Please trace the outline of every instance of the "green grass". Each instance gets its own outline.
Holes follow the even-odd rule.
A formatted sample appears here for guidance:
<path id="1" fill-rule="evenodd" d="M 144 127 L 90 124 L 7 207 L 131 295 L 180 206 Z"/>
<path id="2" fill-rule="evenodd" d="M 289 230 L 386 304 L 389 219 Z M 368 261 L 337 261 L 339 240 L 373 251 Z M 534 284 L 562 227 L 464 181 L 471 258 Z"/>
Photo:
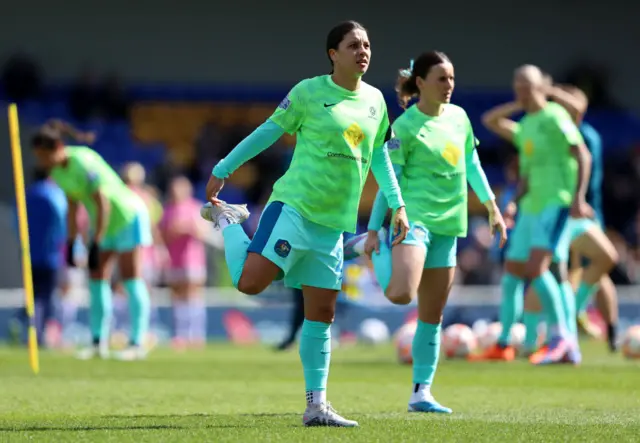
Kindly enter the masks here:
<path id="1" fill-rule="evenodd" d="M 145 362 L 76 361 L 68 356 L 47 352 L 41 353 L 41 374 L 37 377 L 30 374 L 25 350 L 0 348 L 0 442 L 24 441 L 203 442 L 322 441 L 387 442 L 460 441 L 470 442 L 561 441 L 639 441 L 640 434 L 640 364 L 606 354 L 603 344 L 590 343 L 585 350 L 585 363 L 580 367 L 534 367 L 522 362 L 506 364 L 442 361 L 434 390 L 439 401 L 455 410 L 449 417 L 405 413 L 410 390 L 411 368 L 396 364 L 391 347 L 336 349 L 333 354 L 328 396 L 338 411 L 360 422 L 359 429 L 303 428 L 301 422 L 304 400 L 302 374 L 296 351 L 280 354 L 262 347 L 236 348 L 226 345 L 215 345 L 204 351 L 180 354 L 167 350 L 156 350 Z"/>

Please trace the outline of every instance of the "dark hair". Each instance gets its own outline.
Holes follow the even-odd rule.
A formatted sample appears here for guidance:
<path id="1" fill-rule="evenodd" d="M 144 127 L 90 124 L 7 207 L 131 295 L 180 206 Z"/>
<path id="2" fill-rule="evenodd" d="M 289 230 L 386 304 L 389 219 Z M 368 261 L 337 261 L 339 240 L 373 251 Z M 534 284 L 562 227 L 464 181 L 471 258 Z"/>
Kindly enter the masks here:
<path id="1" fill-rule="evenodd" d="M 40 167 L 36 167 L 33 171 L 33 180 L 37 182 L 38 181 L 40 181 L 45 180 L 49 178 L 49 172 L 47 169 Z"/>
<path id="2" fill-rule="evenodd" d="M 411 99 L 419 94 L 419 91 L 416 82 L 417 77 L 424 78 L 429 74 L 431 67 L 444 63 L 451 63 L 447 55 L 442 52 L 436 51 L 429 51 L 421 54 L 412 64 L 409 69 L 403 69 L 399 71 L 399 75 L 396 84 L 396 90 L 399 104 L 404 110 Z"/>
<path id="3" fill-rule="evenodd" d="M 337 50 L 345 35 L 354 30 L 360 30 L 367 31 L 361 24 L 355 21 L 346 21 L 339 24 L 332 28 L 327 37 L 326 44 L 326 52 L 332 66 L 332 70 L 331 73 L 333 73 L 333 62 L 328 52 L 332 49 Z"/>
<path id="4" fill-rule="evenodd" d="M 37 147 L 52 150 L 60 143 L 64 142 L 65 139 L 71 139 L 78 142 L 88 142 L 93 138 L 92 134 L 79 131 L 69 124 L 60 120 L 50 120 L 41 127 L 32 139 L 32 147 Z"/>

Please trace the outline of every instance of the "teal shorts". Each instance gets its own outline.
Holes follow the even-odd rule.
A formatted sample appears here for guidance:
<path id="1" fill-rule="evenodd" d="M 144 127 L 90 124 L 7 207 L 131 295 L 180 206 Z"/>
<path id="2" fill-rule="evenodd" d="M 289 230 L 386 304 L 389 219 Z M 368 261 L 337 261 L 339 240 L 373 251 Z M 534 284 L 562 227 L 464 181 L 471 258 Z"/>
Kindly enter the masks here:
<path id="1" fill-rule="evenodd" d="M 268 204 L 261 216 L 257 230 L 247 251 L 260 254 L 275 264 L 283 271 L 285 285 L 292 288 L 301 289 L 302 285 L 313 287 L 336 290 L 342 289 L 343 251 L 343 232 L 335 229 L 319 225 L 308 220 L 292 207 L 281 202 L 276 201 Z"/>
<path id="2" fill-rule="evenodd" d="M 429 231 L 426 227 L 421 224 L 410 222 L 410 229 L 405 239 L 401 244 L 416 246 L 423 248 L 425 253 L 425 269 L 456 267 L 457 261 L 457 237 L 436 234 Z M 390 232 L 389 242 L 393 242 L 393 232 Z"/>
<path id="3" fill-rule="evenodd" d="M 568 252 L 572 243 L 579 237 L 594 227 L 600 228 L 600 225 L 598 221 L 587 218 L 576 219 L 571 217 L 568 220 L 566 230 L 561 237 L 560 244 L 558 248 L 559 252 L 554 252 L 554 262 L 566 261 L 568 258 Z"/>
<path id="4" fill-rule="evenodd" d="M 598 221 L 588 218 L 579 218 L 581 219 L 570 218 L 568 222 L 568 228 L 567 226 L 569 241 L 571 244 L 576 239 L 593 228 L 602 229 Z"/>
<path id="5" fill-rule="evenodd" d="M 540 249 L 552 251 L 555 262 L 566 262 L 569 257 L 569 239 L 568 220 L 569 208 L 554 206 L 545 209 L 539 214 L 519 214 L 516 220 L 516 224 L 509 237 L 509 242 L 506 253 L 506 260 L 524 262 L 528 260 L 532 249 Z"/>
<path id="6" fill-rule="evenodd" d="M 541 249 L 551 251 L 555 262 L 567 262 L 569 258 L 569 232 L 568 228 L 569 214 L 569 208 L 555 205 L 546 208 L 541 212 L 532 216 L 531 225 L 532 225 L 531 236 L 531 249 Z"/>
<path id="7" fill-rule="evenodd" d="M 516 218 L 514 227 L 510 233 L 508 239 L 508 244 L 506 249 L 505 258 L 508 261 L 526 262 L 528 259 L 530 251 L 530 241 L 531 223 L 532 219 L 530 214 L 519 213 Z"/>
<path id="8" fill-rule="evenodd" d="M 114 234 L 109 236 L 105 236 L 100 245 L 101 249 L 106 251 L 125 252 L 132 251 L 137 247 L 150 246 L 153 242 L 150 219 L 147 208 L 142 206 L 138 211 L 134 219 L 126 226 Z"/>

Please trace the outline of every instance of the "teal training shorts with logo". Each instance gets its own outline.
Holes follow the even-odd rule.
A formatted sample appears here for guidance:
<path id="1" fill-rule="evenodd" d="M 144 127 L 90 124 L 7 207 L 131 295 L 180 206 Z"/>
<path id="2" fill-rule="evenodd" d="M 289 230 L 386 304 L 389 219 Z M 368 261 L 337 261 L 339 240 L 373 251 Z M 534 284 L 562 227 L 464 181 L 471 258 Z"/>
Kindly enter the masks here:
<path id="1" fill-rule="evenodd" d="M 523 213 L 518 213 L 515 221 L 515 225 L 508 237 L 508 243 L 505 256 L 506 260 L 509 261 L 525 262 L 528 260 L 530 251 L 531 225 L 532 218 L 531 214 Z"/>
<path id="2" fill-rule="evenodd" d="M 279 201 L 275 201 L 268 204 L 261 216 L 257 230 L 247 251 L 260 254 L 278 266 L 284 272 L 284 282 L 286 286 L 298 289 L 305 286 L 336 290 L 340 290 L 342 286 L 343 254 L 343 232 L 338 230 L 317 224 L 308 220 L 292 207 Z"/>
<path id="3" fill-rule="evenodd" d="M 410 228 L 405 239 L 401 244 L 417 246 L 423 248 L 425 252 L 425 261 L 424 268 L 426 269 L 455 267 L 457 263 L 457 237 L 436 234 L 431 232 L 423 225 L 418 223 L 410 222 Z M 390 232 L 389 239 L 389 245 L 393 240 L 393 232 Z"/>
<path id="4" fill-rule="evenodd" d="M 131 251 L 140 246 L 150 246 L 153 242 L 152 232 L 149 214 L 146 206 L 138 209 L 136 216 L 129 224 L 114 234 L 104 238 L 100 245 L 101 249 L 106 251 L 125 252 Z"/>

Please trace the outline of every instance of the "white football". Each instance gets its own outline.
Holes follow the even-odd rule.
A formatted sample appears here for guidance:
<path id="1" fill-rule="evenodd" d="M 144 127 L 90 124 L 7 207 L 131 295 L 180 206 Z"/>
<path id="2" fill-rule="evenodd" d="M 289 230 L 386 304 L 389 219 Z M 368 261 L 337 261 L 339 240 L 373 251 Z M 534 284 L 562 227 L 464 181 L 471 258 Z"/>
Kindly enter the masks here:
<path id="1" fill-rule="evenodd" d="M 511 329 L 510 340 L 510 345 L 514 347 L 516 350 L 520 350 L 523 346 L 526 334 L 526 328 L 524 324 L 520 323 L 515 323 L 517 324 L 512 325 Z"/>
<path id="2" fill-rule="evenodd" d="M 488 326 L 483 333 L 477 336 L 478 347 L 483 350 L 487 349 L 496 344 L 500 335 L 502 331 L 502 326 L 500 322 L 491 322 Z"/>
<path id="3" fill-rule="evenodd" d="M 360 323 L 359 334 L 359 340 L 364 343 L 370 345 L 378 345 L 388 341 L 389 339 L 389 330 L 386 324 L 382 320 L 375 318 L 369 318 Z"/>
<path id="4" fill-rule="evenodd" d="M 442 337 L 442 352 L 449 358 L 465 358 L 477 348 L 477 340 L 473 331 L 469 326 L 462 324 L 454 324 L 447 327 L 444 331 Z"/>
<path id="5" fill-rule="evenodd" d="M 622 352 L 625 357 L 631 359 L 640 359 L 640 325 L 635 325 L 630 327 L 629 327 L 622 338 L 621 347 Z"/>
<path id="6" fill-rule="evenodd" d="M 415 321 L 406 323 L 400 327 L 394 335 L 394 344 L 396 348 L 397 356 L 400 363 L 405 364 L 412 364 L 412 343 L 417 327 L 417 322 Z"/>

